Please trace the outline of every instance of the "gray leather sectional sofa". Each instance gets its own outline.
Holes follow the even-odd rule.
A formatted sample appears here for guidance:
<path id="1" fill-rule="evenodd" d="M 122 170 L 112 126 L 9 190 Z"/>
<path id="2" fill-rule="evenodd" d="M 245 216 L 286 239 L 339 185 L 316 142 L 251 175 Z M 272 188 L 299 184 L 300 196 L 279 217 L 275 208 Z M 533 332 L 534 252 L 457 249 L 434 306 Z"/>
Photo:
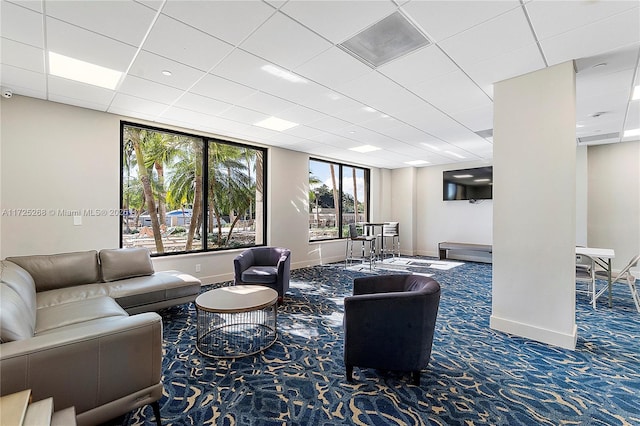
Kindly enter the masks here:
<path id="1" fill-rule="evenodd" d="M 148 404 L 152 404 L 159 424 L 159 400 L 162 394 L 162 319 L 152 310 L 193 301 L 200 290 L 201 282 L 195 277 L 176 271 L 155 272 L 147 249 L 117 249 L 45 255 L 10 257 L 0 263 L 0 396 L 31 388 L 34 402 L 52 396 L 57 410 L 74 405 L 79 425 L 98 424 Z"/>

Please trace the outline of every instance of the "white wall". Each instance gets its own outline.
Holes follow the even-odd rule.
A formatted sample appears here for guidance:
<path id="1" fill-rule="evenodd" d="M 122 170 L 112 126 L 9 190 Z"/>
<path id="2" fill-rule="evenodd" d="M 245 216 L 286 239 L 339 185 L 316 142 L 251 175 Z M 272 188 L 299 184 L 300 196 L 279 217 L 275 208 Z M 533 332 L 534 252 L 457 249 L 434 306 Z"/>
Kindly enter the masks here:
<path id="1" fill-rule="evenodd" d="M 438 256 L 438 242 L 449 241 L 482 244 L 492 244 L 492 234 L 493 200 L 481 200 L 474 204 L 464 201 L 443 201 L 442 194 L 443 187 L 442 183 L 444 170 L 487 166 L 487 162 L 468 162 L 439 166 L 423 167 L 418 170 L 417 199 L 417 254 L 428 256 Z"/>
<path id="2" fill-rule="evenodd" d="M 0 245 L 3 257 L 18 255 L 41 254 L 119 247 L 119 216 L 82 217 L 82 225 L 74 226 L 72 216 L 59 215 L 58 210 L 106 209 L 115 211 L 119 210 L 120 120 L 141 121 L 86 109 L 15 95 L 11 100 L 2 99 L 1 134 L 0 205 L 1 209 L 44 209 L 45 216 L 4 216 L 0 224 Z M 292 251 L 292 268 L 344 260 L 346 240 L 312 243 L 308 242 L 308 154 L 270 147 L 268 154 L 267 211 L 267 244 L 289 247 Z M 177 269 L 196 275 L 206 284 L 232 279 L 233 259 L 240 250 L 231 251 L 157 257 L 153 260 L 156 270 Z M 382 217 L 379 209 L 387 195 L 389 185 L 383 184 L 384 174 L 377 169 L 371 169 L 371 178 L 375 185 L 371 195 L 372 217 Z M 198 263 L 202 271 L 195 272 Z"/>
<path id="3" fill-rule="evenodd" d="M 588 146 L 588 184 L 589 188 L 588 211 L 588 245 L 593 247 L 614 248 L 616 256 L 612 263 L 613 269 L 618 270 L 624 267 L 632 257 L 640 253 L 640 141 L 613 144 Z"/>
<path id="4" fill-rule="evenodd" d="M 399 222 L 399 230 L 400 250 L 402 254 L 409 255 L 415 255 L 417 251 L 417 242 L 418 238 L 416 230 L 418 221 L 417 212 L 417 169 L 412 167 L 391 170 L 391 192 L 389 200 L 391 207 L 391 216 L 386 220 Z"/>
<path id="5" fill-rule="evenodd" d="M 573 350 L 577 339 L 577 329 L 575 322 L 576 157 L 575 138 L 575 73 L 571 61 L 494 84 L 494 213 L 492 307 L 491 328 Z"/>
<path id="6" fill-rule="evenodd" d="M 579 146 L 576 151 L 576 245 L 584 246 L 588 246 L 588 189 L 588 158 L 586 146 Z"/>

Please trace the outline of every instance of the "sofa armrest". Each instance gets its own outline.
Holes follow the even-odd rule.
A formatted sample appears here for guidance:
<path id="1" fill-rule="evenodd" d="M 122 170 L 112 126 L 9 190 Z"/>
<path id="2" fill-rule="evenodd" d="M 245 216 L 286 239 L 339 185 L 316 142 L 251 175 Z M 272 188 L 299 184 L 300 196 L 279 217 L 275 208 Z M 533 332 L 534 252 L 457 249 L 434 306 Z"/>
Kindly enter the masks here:
<path id="1" fill-rule="evenodd" d="M 53 397 L 59 409 L 74 406 L 78 414 L 160 383 L 162 367 L 162 319 L 157 313 L 146 313 L 133 316 L 111 319 L 68 330 L 62 330 L 0 345 L 0 394 L 4 395 L 26 389 L 31 389 L 34 400 Z"/>

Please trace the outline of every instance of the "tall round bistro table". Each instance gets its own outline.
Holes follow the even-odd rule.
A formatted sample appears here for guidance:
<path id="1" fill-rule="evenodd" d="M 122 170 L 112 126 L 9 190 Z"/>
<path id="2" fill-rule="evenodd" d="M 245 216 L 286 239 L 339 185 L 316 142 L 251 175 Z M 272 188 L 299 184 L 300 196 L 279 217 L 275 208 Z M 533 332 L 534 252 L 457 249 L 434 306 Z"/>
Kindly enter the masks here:
<path id="1" fill-rule="evenodd" d="M 205 355 L 218 358 L 233 358 L 251 355 L 264 350 L 271 346 L 277 339 L 277 292 L 271 288 L 255 285 L 240 285 L 217 288 L 206 292 L 198 296 L 195 301 L 197 313 L 197 337 L 196 346 L 198 351 Z"/>

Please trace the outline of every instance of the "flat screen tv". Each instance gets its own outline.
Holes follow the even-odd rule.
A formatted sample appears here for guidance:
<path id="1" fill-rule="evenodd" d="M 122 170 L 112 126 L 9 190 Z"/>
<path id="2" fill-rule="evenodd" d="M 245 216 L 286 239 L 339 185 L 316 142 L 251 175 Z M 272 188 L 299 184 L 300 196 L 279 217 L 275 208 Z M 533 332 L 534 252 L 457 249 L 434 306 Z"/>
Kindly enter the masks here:
<path id="1" fill-rule="evenodd" d="M 480 200 L 492 199 L 492 195 L 493 175 L 492 166 L 484 167 L 443 171 L 443 201 L 460 200 L 467 200 L 471 201 Z"/>

